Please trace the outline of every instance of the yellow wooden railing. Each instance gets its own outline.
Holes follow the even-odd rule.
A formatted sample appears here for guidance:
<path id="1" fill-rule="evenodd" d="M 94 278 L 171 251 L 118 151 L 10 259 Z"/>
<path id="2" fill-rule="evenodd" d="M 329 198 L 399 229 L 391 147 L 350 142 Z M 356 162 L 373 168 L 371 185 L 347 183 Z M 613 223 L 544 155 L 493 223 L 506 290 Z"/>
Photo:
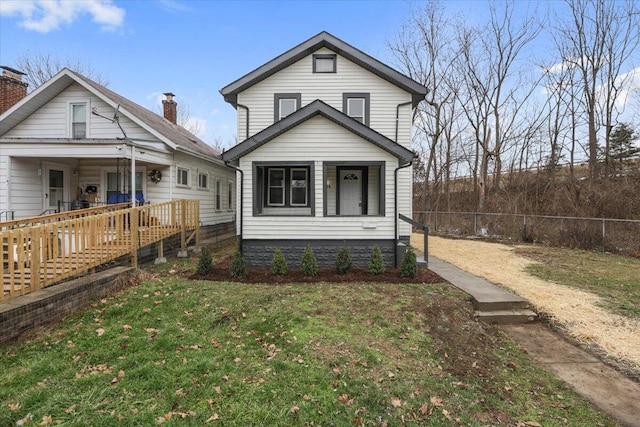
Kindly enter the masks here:
<path id="1" fill-rule="evenodd" d="M 195 244 L 199 246 L 199 200 L 175 200 L 132 208 L 93 208 L 40 217 L 0 223 L 0 236 L 2 243 L 0 268 L 3 290 L 0 294 L 0 301 L 29 293 L 93 269 L 107 262 L 129 254 L 132 266 L 137 267 L 137 252 L 139 248 L 158 242 L 172 235 L 181 233 L 181 250 L 185 251 L 188 243 L 195 238 Z"/>

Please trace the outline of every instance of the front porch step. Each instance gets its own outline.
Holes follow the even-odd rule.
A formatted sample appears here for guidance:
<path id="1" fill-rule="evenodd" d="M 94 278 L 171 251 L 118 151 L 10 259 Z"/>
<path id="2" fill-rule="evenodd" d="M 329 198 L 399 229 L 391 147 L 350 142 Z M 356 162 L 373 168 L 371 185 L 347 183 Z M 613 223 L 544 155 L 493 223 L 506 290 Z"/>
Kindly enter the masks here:
<path id="1" fill-rule="evenodd" d="M 509 324 L 523 324 L 535 322 L 538 318 L 538 314 L 529 309 L 508 309 L 506 310 L 480 311 L 475 312 L 475 318 L 489 324 L 498 324 L 502 325 Z"/>
<path id="2" fill-rule="evenodd" d="M 500 292 L 500 298 L 496 298 L 492 296 L 479 295 L 476 299 L 475 295 L 472 300 L 475 309 L 479 311 L 486 312 L 506 310 L 523 310 L 529 308 L 529 302 L 521 297 L 514 294 L 508 295 Z"/>
<path id="3" fill-rule="evenodd" d="M 416 260 L 417 265 L 419 266 L 428 267 L 428 265 L 427 261 L 423 258 L 421 257 L 417 257 Z"/>

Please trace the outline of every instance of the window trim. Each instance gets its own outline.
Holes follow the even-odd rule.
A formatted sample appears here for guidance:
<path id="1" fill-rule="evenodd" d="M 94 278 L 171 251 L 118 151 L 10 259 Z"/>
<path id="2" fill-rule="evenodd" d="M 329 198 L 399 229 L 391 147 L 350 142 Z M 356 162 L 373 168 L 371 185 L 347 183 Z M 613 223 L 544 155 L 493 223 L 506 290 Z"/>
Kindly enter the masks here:
<path id="1" fill-rule="evenodd" d="M 215 178 L 214 184 L 215 198 L 214 202 L 215 204 L 215 209 L 218 213 L 222 210 L 222 206 L 221 181 L 219 178 Z"/>
<path id="2" fill-rule="evenodd" d="M 227 210 L 231 212 L 234 211 L 233 194 L 234 196 L 234 181 L 232 180 L 228 180 L 228 194 L 227 192 L 228 197 Z"/>
<path id="3" fill-rule="evenodd" d="M 252 164 L 253 176 L 252 180 L 253 192 L 253 216 L 271 216 L 284 217 L 288 216 L 292 217 L 299 216 L 315 216 L 315 162 L 311 161 L 254 161 Z M 287 184 L 290 174 L 290 169 L 306 169 L 308 178 L 307 185 L 307 202 L 306 206 L 292 206 L 290 203 L 290 197 L 289 193 L 290 183 Z M 270 206 L 267 204 L 268 198 L 267 190 L 268 185 L 267 178 L 269 169 L 285 169 L 285 187 L 284 191 L 285 195 L 285 202 L 284 206 Z M 284 213 L 275 213 L 280 210 Z M 264 211 L 269 209 L 269 213 Z"/>
<path id="4" fill-rule="evenodd" d="M 309 172 L 308 168 L 292 167 L 289 171 L 289 181 L 290 193 L 289 204 L 293 207 L 308 207 L 309 187 Z M 293 171 L 303 171 L 305 174 L 305 202 L 301 204 L 302 203 L 293 203 L 293 192 L 294 188 L 293 183 L 294 179 L 293 178 Z"/>
<path id="5" fill-rule="evenodd" d="M 209 191 L 210 189 L 209 182 L 210 182 L 209 178 L 209 174 L 208 172 L 204 172 L 198 171 L 198 179 L 197 186 L 198 190 Z M 201 177 L 205 177 L 206 181 L 204 186 L 201 185 Z"/>
<path id="6" fill-rule="evenodd" d="M 187 188 L 191 188 L 191 172 L 190 168 L 181 166 L 176 166 L 176 186 L 178 187 Z M 180 171 L 186 171 L 187 175 L 187 184 L 180 182 L 181 175 Z"/>
<path id="7" fill-rule="evenodd" d="M 267 167 L 266 192 L 266 207 L 286 207 L 286 195 L 287 179 L 286 168 L 282 167 Z M 271 203 L 271 188 L 282 188 L 282 203 Z M 282 172 L 282 186 L 275 187 L 271 185 L 271 172 L 280 171 Z"/>
<path id="8" fill-rule="evenodd" d="M 294 112 L 301 108 L 301 93 L 274 93 L 274 124 L 285 117 L 280 117 L 280 100 L 293 99 L 296 101 L 296 106 Z"/>
<path id="9" fill-rule="evenodd" d="M 84 139 L 88 139 L 90 136 L 90 116 L 89 112 L 91 107 L 89 99 L 76 99 L 67 101 L 67 111 L 69 119 L 68 122 L 68 134 L 70 139 L 79 140 Z M 74 135 L 74 124 L 77 122 L 74 122 L 73 107 L 77 105 L 83 105 L 85 108 L 85 136 L 81 138 L 76 138 Z"/>
<path id="10" fill-rule="evenodd" d="M 343 113 L 348 116 L 354 118 L 348 114 L 348 104 L 349 99 L 364 99 L 364 125 L 369 126 L 370 122 L 370 93 L 358 92 L 359 93 L 353 92 L 343 93 Z"/>
<path id="11" fill-rule="evenodd" d="M 337 71 L 337 54 L 313 54 L 312 57 L 312 67 L 313 73 L 325 74 L 336 73 Z M 332 59 L 333 61 L 333 70 L 331 71 L 318 71 L 316 65 L 316 60 L 318 59 Z"/>

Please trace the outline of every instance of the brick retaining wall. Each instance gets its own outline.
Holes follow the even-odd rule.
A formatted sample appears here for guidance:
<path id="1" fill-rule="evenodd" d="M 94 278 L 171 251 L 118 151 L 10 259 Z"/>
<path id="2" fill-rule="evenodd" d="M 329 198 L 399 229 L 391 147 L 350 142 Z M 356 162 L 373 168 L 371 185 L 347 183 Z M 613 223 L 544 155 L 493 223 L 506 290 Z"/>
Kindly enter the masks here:
<path id="1" fill-rule="evenodd" d="M 0 303 L 0 345 L 16 339 L 26 332 L 43 325 L 57 321 L 93 301 L 98 300 L 127 286 L 130 278 L 135 269 L 128 267 L 116 267 L 72 280 Z"/>

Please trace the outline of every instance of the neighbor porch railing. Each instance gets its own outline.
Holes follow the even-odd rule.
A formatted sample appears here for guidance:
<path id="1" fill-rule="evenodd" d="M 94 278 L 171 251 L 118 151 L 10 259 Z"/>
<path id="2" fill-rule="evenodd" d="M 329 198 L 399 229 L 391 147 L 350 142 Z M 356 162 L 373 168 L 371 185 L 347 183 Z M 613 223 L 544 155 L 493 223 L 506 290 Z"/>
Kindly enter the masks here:
<path id="1" fill-rule="evenodd" d="M 0 236 L 2 243 L 0 270 L 4 291 L 0 293 L 0 301 L 29 293 L 93 269 L 107 262 L 129 254 L 132 266 L 136 267 L 138 262 L 138 249 L 179 233 L 181 237 L 181 250 L 185 251 L 188 243 L 193 239 L 199 245 L 199 200 L 176 200 L 167 202 L 125 209 L 128 203 L 116 210 L 114 206 L 79 210 L 41 217 L 0 223 Z"/>

